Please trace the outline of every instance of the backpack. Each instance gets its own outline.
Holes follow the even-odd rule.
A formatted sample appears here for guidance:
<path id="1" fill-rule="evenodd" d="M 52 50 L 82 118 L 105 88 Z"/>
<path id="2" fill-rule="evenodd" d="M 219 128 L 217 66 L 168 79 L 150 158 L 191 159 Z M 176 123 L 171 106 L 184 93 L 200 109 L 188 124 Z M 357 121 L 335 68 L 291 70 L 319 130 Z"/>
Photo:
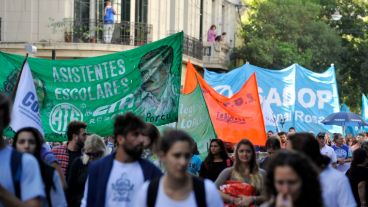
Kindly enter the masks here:
<path id="1" fill-rule="evenodd" d="M 206 204 L 205 187 L 204 180 L 194 176 L 192 176 L 193 186 L 193 188 L 195 196 L 196 203 L 198 207 L 205 207 L 208 205 Z M 149 184 L 147 192 L 147 207 L 154 207 L 156 202 L 159 186 L 160 177 L 152 180 Z"/>
<path id="2" fill-rule="evenodd" d="M 22 172 L 22 153 L 15 151 L 17 150 L 12 150 L 10 164 L 11 166 L 12 180 L 15 192 L 15 196 L 20 199 L 21 199 L 21 186 L 20 184 Z"/>

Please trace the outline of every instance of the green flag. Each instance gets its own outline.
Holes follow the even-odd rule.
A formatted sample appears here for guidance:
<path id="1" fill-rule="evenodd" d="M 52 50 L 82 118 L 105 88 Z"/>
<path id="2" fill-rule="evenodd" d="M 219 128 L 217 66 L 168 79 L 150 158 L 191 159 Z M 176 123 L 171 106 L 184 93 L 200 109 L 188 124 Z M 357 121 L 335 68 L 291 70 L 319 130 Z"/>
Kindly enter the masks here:
<path id="1" fill-rule="evenodd" d="M 177 121 L 179 104 L 182 57 L 182 47 L 183 33 L 181 32 L 155 42 L 130 50 L 97 57 L 68 60 L 53 60 L 34 58 L 28 59 L 33 75 L 39 101 L 40 113 L 45 134 L 46 140 L 51 141 L 61 141 L 65 139 L 63 135 L 69 122 L 73 120 L 79 120 L 87 123 L 89 132 L 104 136 L 113 134 L 113 120 L 114 116 L 130 111 L 141 117 L 144 121 L 152 123 L 158 126 Z M 24 57 L 0 52 L 0 91 L 8 95 L 12 93 Z"/>
<path id="2" fill-rule="evenodd" d="M 208 111 L 207 106 L 205 101 L 199 83 L 196 88 L 192 93 L 188 94 L 180 94 L 179 116 L 177 128 L 186 131 L 194 139 L 197 144 L 200 155 L 203 159 L 207 155 L 207 151 L 210 140 L 216 138 L 212 123 Z"/>

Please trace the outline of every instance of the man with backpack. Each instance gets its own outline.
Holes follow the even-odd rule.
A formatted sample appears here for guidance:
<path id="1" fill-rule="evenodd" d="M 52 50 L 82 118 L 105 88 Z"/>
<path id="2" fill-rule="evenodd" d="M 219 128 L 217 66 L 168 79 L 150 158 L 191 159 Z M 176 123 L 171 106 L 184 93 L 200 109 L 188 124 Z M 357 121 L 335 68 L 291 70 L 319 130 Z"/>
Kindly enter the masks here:
<path id="1" fill-rule="evenodd" d="M 6 206 L 15 207 L 21 207 L 25 206 L 30 207 L 38 207 L 42 206 L 42 199 L 45 195 L 43 183 L 41 177 L 40 170 L 37 161 L 33 156 L 26 154 L 22 154 L 7 146 L 3 137 L 2 131 L 10 124 L 10 103 L 6 96 L 0 93 L 0 170 L 0 207 Z"/>
<path id="2" fill-rule="evenodd" d="M 87 181 L 81 206 L 95 207 L 108 206 L 118 206 L 125 207 L 132 206 L 133 197 L 138 189 L 142 186 L 145 181 L 161 176 L 162 172 L 154 165 L 148 161 L 141 158 L 144 140 L 143 131 L 145 129 L 146 125 L 141 119 L 132 113 L 128 112 L 127 114 L 116 116 L 114 127 L 114 138 L 117 144 L 116 151 L 104 158 L 91 163 L 89 168 Z"/>

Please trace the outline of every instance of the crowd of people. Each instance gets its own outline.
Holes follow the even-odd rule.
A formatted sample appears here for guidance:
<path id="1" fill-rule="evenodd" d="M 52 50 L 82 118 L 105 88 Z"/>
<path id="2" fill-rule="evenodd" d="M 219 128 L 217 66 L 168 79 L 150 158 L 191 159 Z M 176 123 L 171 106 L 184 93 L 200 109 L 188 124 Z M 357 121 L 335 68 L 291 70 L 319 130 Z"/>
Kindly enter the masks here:
<path id="1" fill-rule="evenodd" d="M 0 206 L 29 206 L 33 207 L 48 206 L 132 206 L 136 207 L 167 206 L 205 206 L 216 207 L 227 206 L 232 207 L 236 206 L 315 207 L 344 207 L 367 206 L 368 156 L 368 133 L 345 139 L 341 134 L 333 134 L 331 141 L 328 133 L 318 133 L 296 132 L 293 127 L 287 132 L 274 133 L 269 131 L 265 146 L 254 146 L 250 139 L 244 138 L 234 145 L 229 145 L 218 139 L 209 140 L 207 156 L 202 160 L 193 138 L 184 131 L 173 129 L 167 129 L 161 133 L 154 125 L 147 123 L 132 113 L 116 116 L 113 128 L 113 135 L 105 139 L 95 134 L 88 134 L 88 125 L 79 121 L 69 122 L 66 133 L 67 143 L 56 146 L 49 146 L 36 128 L 28 127 L 18 130 L 10 143 L 2 137 L 2 131 L 10 123 L 10 103 L 5 96 L 0 94 L 0 167 Z"/>

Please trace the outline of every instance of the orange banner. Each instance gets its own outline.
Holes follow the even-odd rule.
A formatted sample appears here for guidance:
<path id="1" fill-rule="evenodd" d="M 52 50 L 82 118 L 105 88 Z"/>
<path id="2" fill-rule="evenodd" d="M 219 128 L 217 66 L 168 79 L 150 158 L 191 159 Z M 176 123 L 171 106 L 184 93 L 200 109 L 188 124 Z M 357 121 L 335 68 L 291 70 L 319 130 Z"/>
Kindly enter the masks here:
<path id="1" fill-rule="evenodd" d="M 244 138 L 250 139 L 254 145 L 265 145 L 266 139 L 266 132 L 259 97 L 258 92 L 258 88 L 255 74 L 253 74 L 243 86 L 241 90 L 230 98 L 223 96 L 218 93 L 209 85 L 205 81 L 190 62 L 188 62 L 186 79 L 183 92 L 191 91 L 198 81 L 202 89 L 202 92 L 206 102 L 214 128 L 218 137 L 224 141 L 234 143 L 238 142 Z"/>

